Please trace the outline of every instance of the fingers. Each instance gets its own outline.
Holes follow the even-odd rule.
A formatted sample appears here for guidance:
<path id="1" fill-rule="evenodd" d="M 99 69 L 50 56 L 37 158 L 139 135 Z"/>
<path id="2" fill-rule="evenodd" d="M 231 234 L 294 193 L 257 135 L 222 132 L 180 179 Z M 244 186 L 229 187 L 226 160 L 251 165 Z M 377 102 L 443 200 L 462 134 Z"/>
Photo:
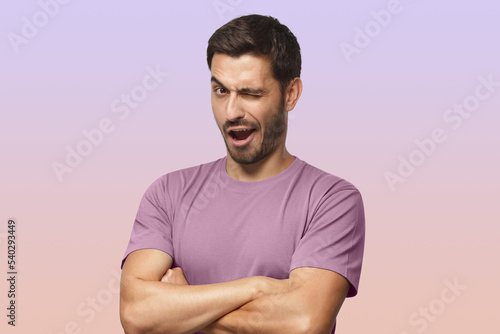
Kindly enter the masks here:
<path id="1" fill-rule="evenodd" d="M 183 270 L 179 267 L 174 268 L 168 269 L 164 276 L 162 277 L 161 282 L 175 284 L 179 284 L 188 285 L 188 283 L 184 275 Z"/>
<path id="2" fill-rule="evenodd" d="M 171 269 L 168 269 L 167 271 L 161 279 L 161 282 L 167 283 L 171 283 L 169 278 L 172 276 L 171 271 Z"/>

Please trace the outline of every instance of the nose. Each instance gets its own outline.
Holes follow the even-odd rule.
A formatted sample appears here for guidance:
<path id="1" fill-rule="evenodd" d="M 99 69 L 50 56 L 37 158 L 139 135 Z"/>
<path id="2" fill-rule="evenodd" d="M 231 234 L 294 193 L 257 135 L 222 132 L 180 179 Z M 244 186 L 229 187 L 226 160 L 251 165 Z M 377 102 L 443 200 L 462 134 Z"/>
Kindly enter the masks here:
<path id="1" fill-rule="evenodd" d="M 234 121 L 240 118 L 244 118 L 244 113 L 243 106 L 239 97 L 237 93 L 232 93 L 229 97 L 227 101 L 226 110 L 225 112 L 226 120 L 230 121 Z"/>

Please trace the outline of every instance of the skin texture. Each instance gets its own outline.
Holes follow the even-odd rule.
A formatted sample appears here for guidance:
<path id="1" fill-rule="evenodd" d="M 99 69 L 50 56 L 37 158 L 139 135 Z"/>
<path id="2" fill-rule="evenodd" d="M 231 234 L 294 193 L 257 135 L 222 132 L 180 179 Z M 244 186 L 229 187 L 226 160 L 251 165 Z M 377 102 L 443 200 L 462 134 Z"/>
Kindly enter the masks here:
<path id="1" fill-rule="evenodd" d="M 215 54 L 212 60 L 212 79 L 211 83 L 212 91 L 211 97 L 214 116 L 225 143 L 228 154 L 226 169 L 229 175 L 235 179 L 245 181 L 256 181 L 265 179 L 278 174 L 284 170 L 293 162 L 294 158 L 286 149 L 285 144 L 287 128 L 287 112 L 294 108 L 302 91 L 302 83 L 300 78 L 296 78 L 290 83 L 284 96 L 282 96 L 278 81 L 272 77 L 269 60 L 266 56 L 244 55 L 237 57 L 232 57 L 225 55 Z M 244 148 L 234 147 L 227 129 L 232 126 L 241 126 L 255 129 L 252 141 Z"/>
<path id="2" fill-rule="evenodd" d="M 250 333 L 331 333 L 337 315 L 348 291 L 350 285 L 342 276 L 328 270 L 304 267 L 293 270 L 288 281 L 288 288 L 283 292 L 264 296 L 246 304 L 209 325 L 202 330 L 205 334 Z M 180 268 L 174 268 L 167 271 L 161 280 L 174 284 L 189 285 Z"/>
<path id="3" fill-rule="evenodd" d="M 188 286 L 180 267 L 170 270 L 173 260 L 171 256 L 161 251 L 153 249 L 141 249 L 131 253 L 126 260 L 122 272 L 120 294 L 120 315 L 123 328 L 127 334 L 192 333 L 200 330 L 219 318 L 253 300 L 274 293 L 281 293 L 288 290 L 288 280 L 278 280 L 261 276 L 250 277 L 228 282 L 213 284 Z"/>
<path id="4" fill-rule="evenodd" d="M 170 255 L 154 249 L 143 249 L 131 253 L 125 262 L 122 273 L 120 303 L 120 313 L 122 324 L 127 334 L 152 333 L 192 333 L 200 330 L 206 333 L 331 333 L 336 317 L 349 289 L 349 283 L 344 277 L 332 271 L 310 267 L 297 268 L 291 271 L 289 279 L 281 280 L 260 276 L 250 277 L 222 283 L 191 286 L 187 281 L 181 268 L 171 268 L 173 261 Z M 272 77 L 269 60 L 266 56 L 244 55 L 237 57 L 215 54 L 212 60 L 211 95 L 213 114 L 226 146 L 228 156 L 226 166 L 227 173 L 236 180 L 249 181 L 263 180 L 281 173 L 293 162 L 294 158 L 285 147 L 287 128 L 287 113 L 294 108 L 302 92 L 301 78 L 292 79 L 283 95 L 277 80 Z M 251 140 L 243 147 L 235 147 L 228 130 L 235 127 L 254 128 Z"/>

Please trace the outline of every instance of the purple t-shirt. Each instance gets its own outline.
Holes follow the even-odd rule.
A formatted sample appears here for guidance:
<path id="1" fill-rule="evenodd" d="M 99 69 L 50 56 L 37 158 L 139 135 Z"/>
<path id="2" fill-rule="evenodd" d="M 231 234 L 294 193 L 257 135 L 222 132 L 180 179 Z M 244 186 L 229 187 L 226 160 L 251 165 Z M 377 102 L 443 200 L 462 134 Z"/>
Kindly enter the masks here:
<path id="1" fill-rule="evenodd" d="M 122 264 L 130 253 L 136 250 L 149 248 L 161 250 L 171 255 L 173 259 L 173 267 L 181 267 L 190 285 L 224 282 L 250 276 L 261 275 L 279 279 L 288 278 L 291 270 L 300 267 L 313 267 L 331 270 L 345 277 L 350 283 L 348 297 L 356 296 L 359 283 L 364 245 L 365 225 L 362 199 L 358 190 L 350 183 L 310 165 L 296 157 L 290 166 L 279 174 L 265 180 L 253 182 L 235 180 L 228 175 L 225 168 L 227 156 L 215 161 L 197 166 L 172 172 L 157 179 L 147 190 L 140 204 L 128 246 Z"/>

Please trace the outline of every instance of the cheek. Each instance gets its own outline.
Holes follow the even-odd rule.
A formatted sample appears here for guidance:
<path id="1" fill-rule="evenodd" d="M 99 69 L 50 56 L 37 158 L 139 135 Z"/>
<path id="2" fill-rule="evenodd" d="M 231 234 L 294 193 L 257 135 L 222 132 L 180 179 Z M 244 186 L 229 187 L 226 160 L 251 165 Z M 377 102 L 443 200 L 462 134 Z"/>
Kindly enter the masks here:
<path id="1" fill-rule="evenodd" d="M 254 116 L 255 118 L 259 123 L 261 127 L 268 127 L 270 124 L 274 114 L 276 112 L 275 107 L 275 106 L 268 103 L 262 105 L 257 109 L 255 109 Z"/>

